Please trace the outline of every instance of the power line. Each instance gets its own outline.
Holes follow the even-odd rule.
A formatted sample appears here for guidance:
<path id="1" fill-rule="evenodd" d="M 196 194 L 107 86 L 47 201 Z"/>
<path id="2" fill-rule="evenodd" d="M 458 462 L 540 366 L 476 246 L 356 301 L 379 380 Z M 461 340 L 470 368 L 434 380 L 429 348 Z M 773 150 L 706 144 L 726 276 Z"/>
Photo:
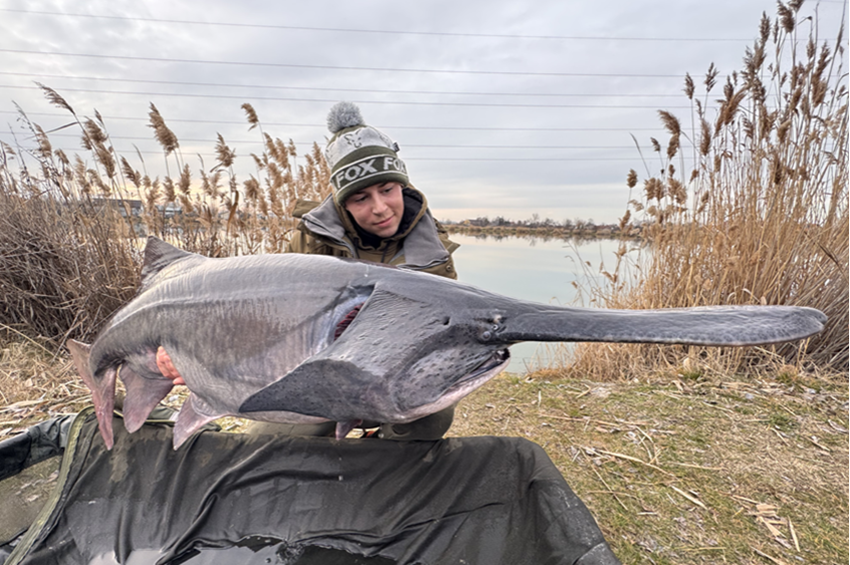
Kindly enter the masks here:
<path id="1" fill-rule="evenodd" d="M 643 37 L 589 36 L 538 35 L 445 32 L 343 28 L 299 26 L 228 22 L 206 22 L 194 20 L 185 20 L 152 18 L 133 16 L 115 16 L 92 14 L 64 13 L 57 12 L 0 8 L 3 12 L 81 18 L 117 20 L 182 25 L 198 25 L 241 28 L 344 33 L 410 35 L 441 37 L 456 37 L 543 40 L 636 41 L 663 42 L 750 42 L 751 38 Z"/>
<path id="2" fill-rule="evenodd" d="M 620 162 L 637 161 L 641 158 L 636 154 L 634 158 L 616 157 L 586 157 L 570 158 L 566 157 L 536 158 L 508 158 L 486 157 L 479 158 L 473 157 L 466 158 L 448 157 L 418 157 L 408 156 L 404 157 L 405 162 L 445 161 L 462 162 Z M 139 150 L 133 149 L 116 149 L 117 154 L 135 155 L 137 152 L 143 155 L 153 155 L 162 156 L 164 151 Z M 214 159 L 218 156 L 214 153 L 202 153 L 194 152 L 186 152 L 186 156 L 198 156 Z M 245 162 L 252 162 L 249 154 L 241 155 L 237 154 L 236 158 L 244 157 Z M 60 148 L 64 151 L 73 155 L 77 148 Z"/>
<path id="3" fill-rule="evenodd" d="M 647 106 L 635 105 L 627 105 L 567 104 L 522 104 L 475 102 L 439 102 L 388 100 L 351 100 L 351 102 L 363 105 L 373 104 L 388 105 L 484 107 L 534 108 L 625 109 L 658 109 L 658 105 Z M 78 92 L 117 95 L 127 95 L 157 97 L 175 97 L 261 101 L 308 102 L 335 103 L 338 99 L 305 98 L 285 97 L 267 97 L 193 93 L 171 93 L 155 92 L 121 91 L 85 88 L 62 88 L 63 92 Z M 5 88 L 23 90 L 42 90 L 36 86 L 0 85 L 0 88 Z M 666 109 L 690 109 L 690 106 L 665 106 Z"/>
<path id="4" fill-rule="evenodd" d="M 410 144 L 406 143 L 401 145 L 402 150 L 414 148 L 419 149 L 425 148 L 450 149 L 498 149 L 515 150 L 519 149 L 540 150 L 625 150 L 634 149 L 634 145 L 617 146 L 565 145 L 483 145 L 467 144 L 463 145 L 455 144 Z M 113 140 L 130 141 L 156 141 L 153 137 L 132 136 L 110 135 L 109 138 Z M 227 145 L 244 144 L 262 144 L 263 140 L 255 139 L 248 140 L 242 139 L 225 139 Z M 215 140 L 196 138 L 189 138 L 179 137 L 178 141 L 182 143 L 186 142 L 193 143 L 211 143 Z M 69 134 L 53 133 L 49 135 L 50 139 L 57 138 L 80 138 L 79 134 Z M 294 145 L 307 146 L 312 146 L 314 142 L 302 141 L 293 141 Z"/>
<path id="5" fill-rule="evenodd" d="M 414 144 L 406 143 L 401 145 L 402 151 L 412 149 L 476 149 L 499 150 L 582 150 L 592 151 L 603 150 L 614 151 L 635 150 L 635 145 L 503 145 L 453 144 Z M 263 141 L 256 139 L 224 139 L 228 146 L 235 147 L 247 145 L 262 145 Z M 155 142 L 153 137 L 109 135 L 110 140 L 127 141 L 140 141 Z M 208 139 L 181 137 L 177 140 L 181 143 L 212 143 L 215 141 Z M 48 139 L 61 138 L 79 138 L 80 135 L 71 134 L 51 133 Z M 297 146 L 312 147 L 315 142 L 309 141 L 291 141 Z M 411 158 L 404 154 L 405 159 Z"/>
<path id="6" fill-rule="evenodd" d="M 520 71 L 499 71 L 477 70 L 447 69 L 414 69 L 348 66 L 334 65 L 318 65 L 287 63 L 278 63 L 247 61 L 224 61 L 146 57 L 83 53 L 73 53 L 54 51 L 41 51 L 17 49 L 0 49 L 0 52 L 33 55 L 89 58 L 166 63 L 199 64 L 283 68 L 383 72 L 412 73 L 491 75 L 517 76 L 562 77 L 638 78 L 672 78 L 681 79 L 683 75 L 655 74 L 594 73 L 542 72 Z"/>
<path id="7" fill-rule="evenodd" d="M 393 94 L 457 95 L 470 96 L 505 96 L 516 97 L 521 96 L 544 97 L 594 97 L 682 97 L 682 92 L 665 94 L 631 93 L 549 93 L 533 92 L 529 93 L 513 92 L 469 92 L 447 91 L 409 90 L 393 90 L 385 89 L 295 86 L 197 82 L 157 80 L 151 79 L 136 79 L 71 75 L 58 75 L 50 74 L 0 71 L 0 75 L 77 80 L 113 82 L 121 82 L 186 86 L 263 89 L 300 90 L 337 92 L 351 92 Z"/>
<path id="8" fill-rule="evenodd" d="M 583 132 L 612 131 L 624 132 L 643 131 L 655 131 L 664 130 L 662 125 L 651 128 L 613 127 L 609 128 L 599 127 L 484 127 L 462 126 L 442 126 L 394 125 L 377 123 L 373 126 L 381 129 L 394 130 L 439 130 L 462 131 L 520 131 L 553 132 L 578 131 Z M 176 118 L 168 118 L 167 123 L 194 123 L 224 125 L 235 125 L 248 126 L 247 122 L 243 121 L 211 120 Z M 326 125 L 321 123 L 267 122 L 263 121 L 262 126 L 289 127 L 304 127 L 325 129 Z M 140 121 L 147 122 L 148 118 L 104 115 L 104 120 Z M 27 116 L 39 116 L 57 118 L 68 120 L 69 116 L 65 114 L 38 112 L 27 112 Z M 7 114 L 18 115 L 19 112 L 0 110 L 0 114 Z"/>
<path id="9" fill-rule="evenodd" d="M 594 158 L 590 157 L 568 158 L 469 158 L 421 157 L 411 157 L 405 158 L 405 161 L 449 161 L 468 162 L 472 161 L 489 162 L 587 162 L 601 162 L 614 161 L 618 162 L 627 161 L 640 161 L 640 155 L 636 154 L 631 158 Z"/>

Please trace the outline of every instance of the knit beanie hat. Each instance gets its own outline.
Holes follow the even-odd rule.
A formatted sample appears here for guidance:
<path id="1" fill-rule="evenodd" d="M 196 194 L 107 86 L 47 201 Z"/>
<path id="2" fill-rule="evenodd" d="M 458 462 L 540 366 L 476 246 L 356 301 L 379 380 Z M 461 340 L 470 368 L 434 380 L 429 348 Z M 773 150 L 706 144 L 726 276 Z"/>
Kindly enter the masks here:
<path id="1" fill-rule="evenodd" d="M 327 120 L 329 130 L 334 136 L 328 141 L 325 151 L 325 157 L 331 169 L 331 182 L 335 190 L 335 199 L 338 204 L 343 204 L 347 198 L 359 190 L 378 183 L 396 181 L 405 186 L 409 183 L 405 164 L 398 157 L 399 146 L 387 136 L 376 128 L 366 125 L 358 107 L 351 102 L 339 102 L 331 108 Z"/>

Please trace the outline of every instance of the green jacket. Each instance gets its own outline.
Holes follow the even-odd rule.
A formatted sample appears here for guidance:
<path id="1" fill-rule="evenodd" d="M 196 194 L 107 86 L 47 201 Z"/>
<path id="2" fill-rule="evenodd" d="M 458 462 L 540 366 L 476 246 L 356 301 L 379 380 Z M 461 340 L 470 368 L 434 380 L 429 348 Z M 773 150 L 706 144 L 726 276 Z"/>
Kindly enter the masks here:
<path id="1" fill-rule="evenodd" d="M 394 265 L 456 279 L 457 277 L 451 254 L 459 245 L 449 240 L 446 230 L 432 217 L 423 194 L 416 189 L 408 187 L 403 192 L 405 211 L 398 233 L 390 238 L 377 239 L 357 228 L 349 213 L 330 196 L 321 203 L 303 200 L 297 203 L 293 215 L 301 219 L 296 231 L 285 252 L 326 255 L 352 258 Z"/>

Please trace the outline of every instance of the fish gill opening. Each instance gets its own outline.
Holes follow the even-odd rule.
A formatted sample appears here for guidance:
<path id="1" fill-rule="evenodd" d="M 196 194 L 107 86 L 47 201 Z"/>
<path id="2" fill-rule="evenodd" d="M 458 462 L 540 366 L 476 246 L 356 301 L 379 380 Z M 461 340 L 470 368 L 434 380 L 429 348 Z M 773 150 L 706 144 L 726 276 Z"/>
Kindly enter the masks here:
<path id="1" fill-rule="evenodd" d="M 334 335 L 334 340 L 335 342 L 350 325 L 353 321 L 359 312 L 363 305 L 362 303 L 356 306 L 343 317 L 337 324 L 335 328 Z"/>

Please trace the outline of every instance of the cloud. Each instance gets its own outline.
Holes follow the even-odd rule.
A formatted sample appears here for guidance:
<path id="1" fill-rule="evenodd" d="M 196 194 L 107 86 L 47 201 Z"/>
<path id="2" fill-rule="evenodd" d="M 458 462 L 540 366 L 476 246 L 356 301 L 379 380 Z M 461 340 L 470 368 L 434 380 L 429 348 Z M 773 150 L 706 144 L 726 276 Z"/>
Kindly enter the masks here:
<path id="1" fill-rule="evenodd" d="M 49 106 L 34 86 L 36 80 L 55 88 L 82 114 L 102 113 L 117 147 L 133 156 L 138 146 L 152 175 L 162 175 L 165 169 L 145 119 L 152 101 L 181 140 L 187 159 L 198 152 L 210 159 L 218 132 L 235 143 L 240 180 L 255 171 L 248 154 L 259 149 L 258 132 L 249 132 L 240 105 L 249 101 L 258 112 L 266 133 L 298 142 L 301 151 L 326 138 L 325 114 L 335 101 L 358 100 L 366 120 L 398 140 L 414 181 L 424 189 L 438 217 L 480 214 L 524 217 L 531 210 L 571 218 L 586 215 L 600 221 L 620 215 L 625 175 L 633 168 L 645 176 L 645 166 L 631 136 L 639 142 L 651 172 L 662 167 L 648 146 L 650 136 L 666 142 L 656 110 L 671 109 L 688 125 L 689 103 L 682 93 L 684 73 L 690 72 L 698 83 L 712 61 L 721 71 L 721 79 L 739 67 L 744 50 L 756 34 L 761 11 L 774 12 L 774 2 L 726 0 L 710 3 L 610 0 L 603 8 L 588 2 L 429 1 L 416 3 L 303 1 L 264 2 L 215 0 L 202 3 L 115 0 L 31 1 L 15 0 L 0 8 L 0 63 L 0 116 L 10 126 L 0 133 L 3 142 L 14 142 L 9 129 L 15 130 L 21 143 L 31 143 L 14 122 L 13 99 L 47 129 L 68 123 L 68 116 Z M 840 19 L 841 3 L 820 3 L 817 8 L 825 37 L 832 37 Z M 79 144 L 76 135 L 56 138 L 54 145 L 74 150 Z"/>

